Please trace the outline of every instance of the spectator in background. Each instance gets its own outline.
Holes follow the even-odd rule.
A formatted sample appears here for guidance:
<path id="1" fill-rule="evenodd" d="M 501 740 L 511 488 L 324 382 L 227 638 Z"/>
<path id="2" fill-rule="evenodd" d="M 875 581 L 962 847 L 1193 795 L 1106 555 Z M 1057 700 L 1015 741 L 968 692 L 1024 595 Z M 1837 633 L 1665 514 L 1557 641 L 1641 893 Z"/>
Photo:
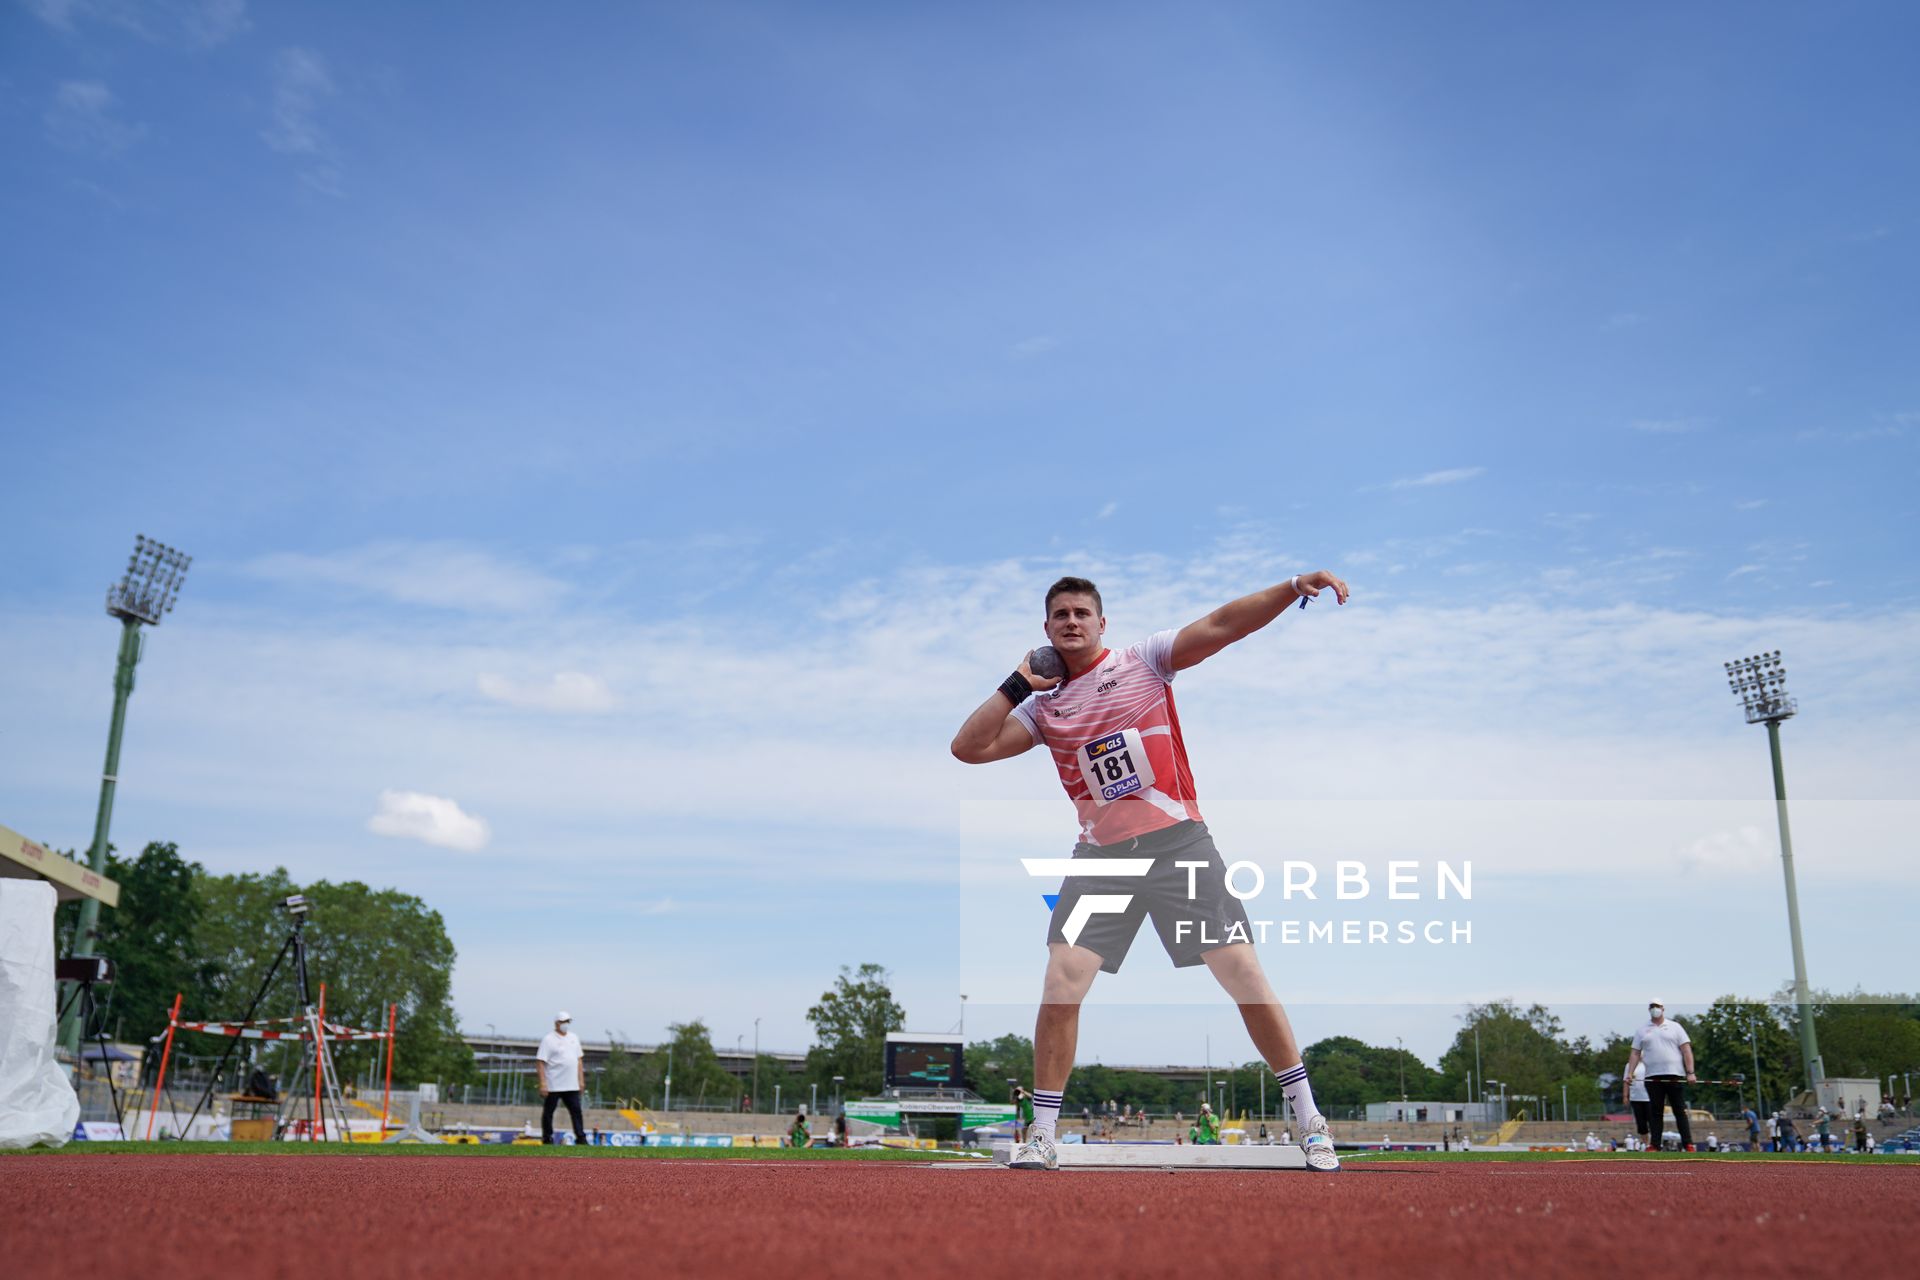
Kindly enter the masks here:
<path id="1" fill-rule="evenodd" d="M 806 1148 L 810 1146 L 811 1138 L 807 1114 L 805 1108 L 801 1107 L 797 1112 L 788 1136 L 790 1146 L 794 1148 Z"/>
<path id="2" fill-rule="evenodd" d="M 833 1125 L 833 1131 L 835 1143 L 838 1147 L 845 1148 L 850 1146 L 847 1114 L 843 1108 L 835 1117 Z"/>
<path id="3" fill-rule="evenodd" d="M 1747 1127 L 1747 1150 L 1752 1151 L 1761 1151 L 1759 1132 L 1759 1121 L 1756 1113 L 1750 1105 L 1742 1111 L 1742 1119 Z"/>
<path id="4" fill-rule="evenodd" d="M 1203 1102 L 1196 1123 L 1197 1135 L 1196 1142 L 1203 1145 L 1217 1145 L 1220 1141 L 1219 1135 L 1220 1125 L 1211 1108 L 1210 1103 Z"/>
<path id="5" fill-rule="evenodd" d="M 1646 1084 L 1650 1107 L 1649 1127 L 1655 1150 L 1662 1145 L 1665 1112 L 1670 1105 L 1675 1116 L 1681 1150 L 1693 1150 L 1690 1122 L 1686 1110 L 1684 1084 L 1697 1082 L 1692 1046 L 1684 1028 L 1666 1017 L 1663 1001 L 1651 1000 L 1648 1007 L 1649 1020 L 1634 1037 L 1626 1074 L 1630 1077 L 1644 1061 L 1646 1068 Z"/>
<path id="6" fill-rule="evenodd" d="M 1636 1131 L 1644 1147 L 1648 1137 L 1651 1108 L 1649 1094 L 1645 1084 L 1645 1067 L 1642 1063 L 1638 1070 L 1629 1067 L 1627 1094 L 1636 1125 Z"/>
<path id="7" fill-rule="evenodd" d="M 543 1100 L 542 1143 L 550 1145 L 555 1141 L 553 1123 L 556 1105 L 562 1102 L 566 1105 L 577 1142 L 584 1145 L 586 1141 L 581 1100 L 584 1084 L 584 1050 L 578 1037 L 570 1031 L 570 1013 L 561 1010 L 556 1016 L 553 1031 L 543 1037 L 536 1051 L 536 1072 Z"/>
<path id="8" fill-rule="evenodd" d="M 1779 1118 L 1779 1143 L 1777 1149 L 1788 1151 L 1796 1151 L 1801 1148 L 1797 1127 L 1791 1117 L 1781 1114 Z"/>
<path id="9" fill-rule="evenodd" d="M 1782 1113 L 1776 1110 L 1768 1119 L 1768 1149 L 1776 1152 L 1782 1149 L 1780 1145 L 1780 1123 L 1782 1119 Z"/>
<path id="10" fill-rule="evenodd" d="M 1016 1146 L 1025 1142 L 1025 1135 L 1034 1118 L 1034 1107 L 1031 1095 L 1023 1086 L 1016 1085 L 1014 1100 L 1014 1142 Z"/>
<path id="11" fill-rule="evenodd" d="M 1856 1151 L 1863 1152 L 1867 1151 L 1868 1131 L 1864 1109 L 1856 1113 L 1853 1119 L 1853 1129 Z"/>
<path id="12" fill-rule="evenodd" d="M 1817 1150 L 1825 1153 L 1829 1148 L 1831 1116 L 1823 1106 L 1817 1113 L 1815 1123 L 1815 1128 L 1817 1135 Z"/>

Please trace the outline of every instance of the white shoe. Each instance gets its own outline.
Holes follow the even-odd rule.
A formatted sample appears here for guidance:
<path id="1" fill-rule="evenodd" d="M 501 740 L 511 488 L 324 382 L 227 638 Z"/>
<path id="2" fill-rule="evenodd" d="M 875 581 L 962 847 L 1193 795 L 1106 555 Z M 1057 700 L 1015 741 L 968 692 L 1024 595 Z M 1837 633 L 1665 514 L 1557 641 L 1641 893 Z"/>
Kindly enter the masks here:
<path id="1" fill-rule="evenodd" d="M 1340 1163 L 1324 1116 L 1316 1115 L 1305 1127 L 1302 1145 L 1309 1168 L 1315 1171 L 1326 1172 L 1339 1171 Z"/>
<path id="2" fill-rule="evenodd" d="M 1057 1151 L 1051 1138 L 1042 1133 L 1033 1135 L 1013 1151 L 1008 1165 L 1009 1169 L 1032 1170 L 1054 1170 L 1058 1168 Z"/>

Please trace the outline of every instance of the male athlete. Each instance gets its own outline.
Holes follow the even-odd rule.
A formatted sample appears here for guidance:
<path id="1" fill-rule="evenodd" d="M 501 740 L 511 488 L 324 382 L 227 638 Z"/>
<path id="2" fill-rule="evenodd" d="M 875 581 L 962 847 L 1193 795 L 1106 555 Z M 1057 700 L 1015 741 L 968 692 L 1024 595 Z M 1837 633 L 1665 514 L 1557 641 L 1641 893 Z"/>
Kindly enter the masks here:
<path id="1" fill-rule="evenodd" d="M 1049 956 L 1035 1032 L 1034 1120 L 1009 1165 L 1016 1169 L 1057 1169 L 1054 1134 L 1076 1049 L 1080 1005 L 1098 971 L 1116 972 L 1143 920 L 1149 917 L 1177 968 L 1205 964 L 1239 1007 L 1250 1035 L 1302 1123 L 1309 1168 L 1332 1172 L 1340 1167 L 1325 1119 L 1318 1113 L 1290 1022 L 1258 963 L 1244 906 L 1226 888 L 1225 867 L 1199 811 L 1170 686 L 1173 677 L 1274 621 L 1289 606 L 1331 589 L 1341 605 L 1350 597 L 1346 582 L 1319 570 L 1230 602 L 1178 631 L 1162 631 L 1118 653 L 1102 644 L 1106 626 L 1100 593 L 1090 580 L 1065 576 L 1048 589 L 1044 633 L 1066 663 L 1064 677 L 1038 677 L 1027 659 L 964 723 L 951 744 L 955 758 L 974 765 L 1007 759 L 1044 742 L 1081 822 L 1074 857 L 1151 860 L 1146 875 L 1067 876 L 1049 924 Z"/>

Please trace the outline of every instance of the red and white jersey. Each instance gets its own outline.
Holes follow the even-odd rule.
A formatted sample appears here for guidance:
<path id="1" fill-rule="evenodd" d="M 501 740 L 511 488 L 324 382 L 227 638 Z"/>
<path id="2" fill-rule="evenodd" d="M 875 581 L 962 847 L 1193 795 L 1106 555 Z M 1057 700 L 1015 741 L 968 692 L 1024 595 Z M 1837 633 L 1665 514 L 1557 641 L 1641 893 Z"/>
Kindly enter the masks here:
<path id="1" fill-rule="evenodd" d="M 1088 670 L 1047 691 L 1033 694 L 1012 711 L 1038 743 L 1049 749 L 1061 781 L 1078 812 L 1083 840 L 1096 845 L 1109 845 L 1190 820 L 1202 820 L 1170 685 L 1174 672 L 1170 662 L 1176 632 L 1168 629 L 1122 651 L 1107 650 Z"/>

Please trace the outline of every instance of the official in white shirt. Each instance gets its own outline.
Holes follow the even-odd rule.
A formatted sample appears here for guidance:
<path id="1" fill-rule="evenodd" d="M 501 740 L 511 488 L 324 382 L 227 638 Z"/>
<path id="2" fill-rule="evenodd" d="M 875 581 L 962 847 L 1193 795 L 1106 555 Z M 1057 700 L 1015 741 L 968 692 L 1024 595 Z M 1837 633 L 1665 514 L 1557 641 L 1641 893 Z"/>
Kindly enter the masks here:
<path id="1" fill-rule="evenodd" d="M 1656 1000 L 1649 1003 L 1649 1022 L 1634 1036 L 1626 1074 L 1630 1080 L 1644 1061 L 1646 1070 L 1645 1079 L 1650 1107 L 1649 1127 L 1653 1137 L 1652 1149 L 1659 1149 L 1665 1111 L 1670 1105 L 1674 1113 L 1682 1151 L 1694 1148 L 1684 1095 L 1684 1084 L 1696 1082 L 1693 1051 L 1686 1031 L 1676 1022 L 1666 1019 L 1663 1002 Z"/>
<path id="2" fill-rule="evenodd" d="M 576 1142 L 586 1145 L 581 1098 L 584 1087 L 584 1050 L 580 1039 L 570 1031 L 571 1016 L 567 1011 L 560 1011 L 556 1017 L 553 1031 L 543 1037 L 536 1052 L 536 1073 L 543 1098 L 542 1142 L 549 1145 L 554 1143 L 553 1121 L 556 1105 L 564 1101 L 572 1122 Z"/>

